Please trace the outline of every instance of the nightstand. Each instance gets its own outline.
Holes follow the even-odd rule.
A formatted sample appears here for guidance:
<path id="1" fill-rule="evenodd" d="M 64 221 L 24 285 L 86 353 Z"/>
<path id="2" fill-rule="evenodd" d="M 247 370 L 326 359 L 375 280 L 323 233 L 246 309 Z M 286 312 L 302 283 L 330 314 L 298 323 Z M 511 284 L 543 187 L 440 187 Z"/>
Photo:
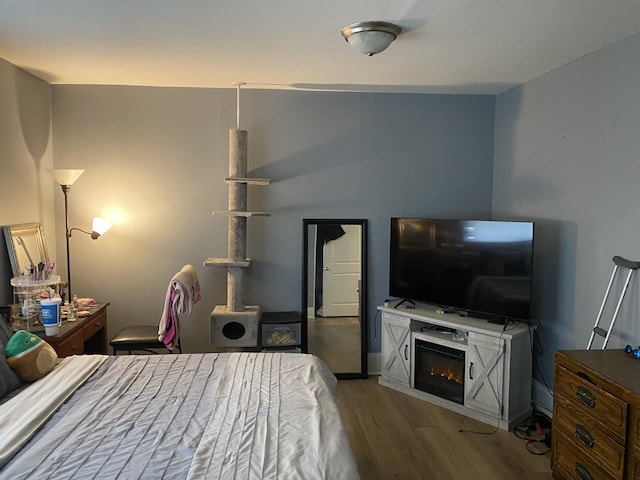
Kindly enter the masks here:
<path id="1" fill-rule="evenodd" d="M 623 479 L 628 480 L 640 478 L 640 389 L 637 382 L 640 377 L 640 361 L 624 350 L 569 350 L 556 352 L 554 376 L 554 410 L 552 428 L 552 468 L 555 479 Z"/>

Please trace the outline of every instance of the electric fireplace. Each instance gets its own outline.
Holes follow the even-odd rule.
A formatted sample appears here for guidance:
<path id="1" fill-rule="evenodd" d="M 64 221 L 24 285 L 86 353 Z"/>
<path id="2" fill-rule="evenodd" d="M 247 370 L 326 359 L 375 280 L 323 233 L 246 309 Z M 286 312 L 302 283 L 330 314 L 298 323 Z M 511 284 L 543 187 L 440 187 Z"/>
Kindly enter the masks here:
<path id="1" fill-rule="evenodd" d="M 493 426 L 509 431 L 531 415 L 531 379 L 532 359 L 530 346 L 532 332 L 529 325 L 518 323 L 508 328 L 481 320 L 445 313 L 431 306 L 418 304 L 410 309 L 387 307 L 378 307 L 382 314 L 382 358 L 380 384 Z"/>
<path id="2" fill-rule="evenodd" d="M 465 351 L 414 337 L 414 388 L 460 404 L 464 404 L 464 385 Z"/>

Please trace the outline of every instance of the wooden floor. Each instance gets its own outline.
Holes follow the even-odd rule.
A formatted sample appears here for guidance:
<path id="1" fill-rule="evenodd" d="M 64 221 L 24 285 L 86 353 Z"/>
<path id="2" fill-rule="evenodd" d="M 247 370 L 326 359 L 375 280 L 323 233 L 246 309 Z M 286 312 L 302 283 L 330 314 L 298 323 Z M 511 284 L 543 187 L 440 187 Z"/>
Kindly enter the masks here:
<path id="1" fill-rule="evenodd" d="M 364 380 L 339 380 L 338 385 L 338 400 L 351 445 L 357 459 L 362 480 L 393 479 L 447 480 L 454 479 L 495 480 L 551 480 L 550 456 L 544 443 L 531 443 L 528 448 L 545 455 L 536 455 L 527 451 L 527 441 L 516 437 L 513 432 L 507 432 L 382 386 L 378 385 L 378 377 L 374 376 Z M 462 429 L 486 433 L 459 432 Z"/>
<path id="2" fill-rule="evenodd" d="M 320 357 L 333 373 L 346 373 L 361 372 L 361 345 L 360 322 L 357 317 L 325 317 L 321 318 L 307 318 L 307 324 L 308 352 Z"/>

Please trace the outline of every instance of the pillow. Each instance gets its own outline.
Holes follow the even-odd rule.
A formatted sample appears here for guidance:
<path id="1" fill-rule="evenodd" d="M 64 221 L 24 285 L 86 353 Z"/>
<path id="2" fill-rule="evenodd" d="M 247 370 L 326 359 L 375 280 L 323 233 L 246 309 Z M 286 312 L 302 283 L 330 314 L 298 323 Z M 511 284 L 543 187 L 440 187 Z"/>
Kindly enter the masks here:
<path id="1" fill-rule="evenodd" d="M 5 355 L 7 359 L 7 363 L 17 374 L 22 382 L 27 382 L 34 381 L 46 375 L 54 369 L 58 358 L 57 354 L 53 348 L 45 341 L 34 334 L 24 330 L 20 330 L 14 334 L 7 344 L 5 351 Z"/>
<path id="2" fill-rule="evenodd" d="M 18 376 L 7 364 L 5 356 L 5 346 L 13 335 L 13 331 L 8 326 L 4 320 L 0 318 L 0 398 L 21 386 L 21 382 Z"/>

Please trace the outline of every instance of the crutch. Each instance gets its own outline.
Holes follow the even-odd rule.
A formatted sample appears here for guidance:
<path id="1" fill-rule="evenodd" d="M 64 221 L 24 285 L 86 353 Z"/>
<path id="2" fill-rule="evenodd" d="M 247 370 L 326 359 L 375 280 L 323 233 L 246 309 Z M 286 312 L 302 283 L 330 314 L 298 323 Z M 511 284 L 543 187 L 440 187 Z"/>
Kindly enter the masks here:
<path id="1" fill-rule="evenodd" d="M 614 326 L 618 314 L 627 290 L 629 284 L 634 273 L 640 266 L 640 262 L 635 261 L 631 261 L 619 256 L 613 256 L 614 268 L 601 306 L 586 349 L 590 351 L 595 335 L 605 338 L 601 350 L 605 349 Z M 629 270 L 622 290 L 619 298 L 610 324 L 607 330 L 605 330 L 599 326 L 600 321 L 612 287 L 615 278 L 620 268 L 625 268 Z"/>

